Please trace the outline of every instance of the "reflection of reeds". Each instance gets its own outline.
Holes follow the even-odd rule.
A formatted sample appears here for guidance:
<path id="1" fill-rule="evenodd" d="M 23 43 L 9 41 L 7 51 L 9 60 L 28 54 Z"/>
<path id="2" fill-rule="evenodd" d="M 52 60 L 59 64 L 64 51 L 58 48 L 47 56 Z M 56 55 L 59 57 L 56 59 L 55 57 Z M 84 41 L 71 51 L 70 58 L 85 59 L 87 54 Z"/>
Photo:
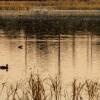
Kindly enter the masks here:
<path id="1" fill-rule="evenodd" d="M 32 74 L 31 74 L 27 82 L 25 82 L 25 84 L 16 83 L 15 85 L 7 85 L 7 82 L 6 84 L 1 86 L 1 91 L 0 95 L 1 97 L 4 96 L 3 94 L 5 94 L 5 97 L 6 98 L 1 100 L 100 100 L 100 86 L 99 82 L 90 80 L 86 80 L 83 82 L 82 80 L 82 82 L 75 79 L 74 80 L 72 83 L 71 87 L 68 89 L 66 91 L 67 91 L 69 92 L 65 92 L 65 91 L 65 89 L 63 89 L 60 82 L 58 77 L 53 78 L 49 77 L 51 78 L 45 78 L 45 81 L 42 79 L 39 74 L 34 75 Z M 44 81 L 50 82 L 49 83 L 49 85 L 44 83 L 46 82 Z M 46 84 L 49 88 L 47 90 Z M 71 90 L 73 91 L 70 91 Z"/>

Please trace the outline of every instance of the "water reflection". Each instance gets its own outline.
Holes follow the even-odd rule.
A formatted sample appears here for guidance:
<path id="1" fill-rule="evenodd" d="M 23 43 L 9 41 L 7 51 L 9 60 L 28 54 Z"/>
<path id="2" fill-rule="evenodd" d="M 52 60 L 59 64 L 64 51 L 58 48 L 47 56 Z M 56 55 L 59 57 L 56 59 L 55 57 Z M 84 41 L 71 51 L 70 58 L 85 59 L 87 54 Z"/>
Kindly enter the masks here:
<path id="1" fill-rule="evenodd" d="M 58 68 L 59 44 L 58 36 L 53 37 L 49 35 L 50 36 L 45 36 L 45 35 L 40 37 L 36 36 L 35 34 L 33 38 L 30 38 L 28 36 L 26 41 L 26 36 L 22 35 L 16 38 L 7 36 L 8 35 L 3 36 L 3 34 L 0 38 L 0 64 L 2 65 L 9 64 L 9 70 L 8 72 L 0 70 L 0 80 L 7 80 L 5 79 L 17 80 L 23 77 L 24 74 L 26 74 L 31 71 L 39 71 L 42 73 L 47 73 L 52 75 L 53 76 L 57 74 L 58 72 Z M 91 39 L 91 33 L 87 33 L 87 35 L 77 35 L 77 34 L 73 36 L 74 35 L 61 35 L 60 46 L 60 61 L 61 65 L 60 66 L 62 78 L 64 78 L 65 81 L 70 80 L 75 77 L 79 78 L 98 77 L 99 76 L 100 69 L 99 64 L 100 66 L 100 54 L 99 56 L 100 51 L 100 47 L 99 43 L 100 41 L 100 37 L 93 34 Z M 18 46 L 21 45 L 23 46 L 23 49 L 19 49 Z M 26 67 L 26 63 L 27 61 L 27 65 Z M 27 50 L 26 47 L 26 45 L 27 46 Z M 26 55 L 26 60 L 25 58 Z M 27 45 L 26 44 L 27 41 Z M 27 56 L 26 54 L 27 52 Z"/>
<path id="2" fill-rule="evenodd" d="M 100 67 L 99 69 L 100 61 L 100 37 L 99 35 L 100 31 L 99 27 L 100 23 L 100 19 L 98 16 L 92 17 L 77 17 L 72 16 L 68 17 L 69 16 L 61 18 L 61 17 L 52 18 L 54 17 L 48 17 L 45 19 L 39 18 L 41 19 L 23 18 L 12 18 L 12 19 L 7 17 L 3 18 L 0 17 L 1 22 L 0 23 L 0 65 L 10 64 L 9 65 L 9 70 L 8 72 L 0 70 L 0 80 L 11 80 L 13 81 L 18 80 L 28 74 L 32 71 L 35 72 L 37 71 L 41 73 L 45 73 L 49 74 L 53 76 L 61 72 L 62 79 L 65 81 L 69 81 L 73 79 L 74 77 L 79 78 L 99 77 Z M 19 48 L 19 46 L 22 46 L 22 49 Z"/>

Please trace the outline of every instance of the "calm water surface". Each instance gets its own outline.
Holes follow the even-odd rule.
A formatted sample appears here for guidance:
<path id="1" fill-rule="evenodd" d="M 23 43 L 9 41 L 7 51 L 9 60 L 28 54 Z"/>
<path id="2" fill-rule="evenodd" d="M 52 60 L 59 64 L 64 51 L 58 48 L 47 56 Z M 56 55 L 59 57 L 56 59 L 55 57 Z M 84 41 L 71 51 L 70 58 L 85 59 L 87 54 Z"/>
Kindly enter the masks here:
<path id="1" fill-rule="evenodd" d="M 8 80 L 13 81 L 19 80 L 31 72 L 38 72 L 42 74 L 49 74 L 52 76 L 57 75 L 57 74 L 59 70 L 58 65 L 59 67 L 59 53 L 60 55 L 60 63 L 61 75 L 63 80 L 68 81 L 72 80 L 74 78 L 84 78 L 82 79 L 91 78 L 99 78 L 100 76 L 100 36 L 95 35 L 91 35 L 91 33 L 88 33 L 88 32 L 84 34 L 80 33 L 79 35 L 60 35 L 60 46 L 59 43 L 59 39 L 57 35 L 46 35 L 39 37 L 35 35 L 29 38 L 24 34 L 24 31 L 20 31 L 20 35 L 16 37 L 17 36 L 9 36 L 4 33 L 1 30 L 0 37 L 0 65 L 10 64 L 9 65 L 9 69 L 7 73 L 5 70 L 0 70 L 0 81 L 4 81 Z M 19 48 L 17 47 L 21 45 L 22 45 L 22 49 Z M 60 47 L 60 54 L 59 51 L 59 45 Z"/>
<path id="2" fill-rule="evenodd" d="M 10 81 L 14 82 L 26 77 L 29 73 L 33 72 L 37 72 L 41 74 L 42 75 L 47 75 L 53 76 L 53 77 L 59 73 L 59 67 L 61 68 L 60 69 L 62 80 L 66 82 L 71 81 L 75 78 L 82 79 L 91 78 L 98 79 L 100 76 L 100 34 L 99 36 L 100 30 L 100 17 L 98 16 L 75 16 L 62 16 L 64 17 L 58 16 L 59 17 L 51 16 L 46 16 L 44 19 L 44 16 L 37 16 L 39 17 L 20 18 L 0 17 L 0 65 L 4 65 L 8 64 L 9 68 L 8 72 L 4 70 L 0 70 L 0 82 L 9 80 Z M 18 47 L 21 46 L 21 48 Z M 60 38 L 59 36 L 60 33 Z"/>

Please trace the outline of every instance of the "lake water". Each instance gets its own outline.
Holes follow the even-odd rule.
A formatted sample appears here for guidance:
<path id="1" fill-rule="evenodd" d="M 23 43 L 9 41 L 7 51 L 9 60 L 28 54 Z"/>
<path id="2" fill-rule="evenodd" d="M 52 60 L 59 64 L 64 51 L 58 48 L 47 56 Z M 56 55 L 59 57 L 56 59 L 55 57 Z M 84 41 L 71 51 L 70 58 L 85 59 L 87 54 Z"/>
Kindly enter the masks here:
<path id="1" fill-rule="evenodd" d="M 100 76 L 100 34 L 100 27 L 99 29 L 100 23 L 100 18 L 98 17 L 71 17 L 67 17 L 63 16 L 65 17 L 61 20 L 59 17 L 55 19 L 51 18 L 47 18 L 46 21 L 43 17 L 39 17 L 42 19 L 33 19 L 21 20 L 17 19 L 17 20 L 14 19 L 0 18 L 4 20 L 0 22 L 0 65 L 4 65 L 8 64 L 10 66 L 9 67 L 8 71 L 2 70 L 0 70 L 0 82 L 8 80 L 13 82 L 19 80 L 24 77 L 31 72 L 39 72 L 42 76 L 42 74 L 45 75 L 50 74 L 48 75 L 54 76 L 58 74 L 59 72 L 59 66 L 60 68 L 61 76 L 64 81 L 67 82 L 73 80 L 73 78 L 81 79 L 94 78 L 98 79 Z"/>

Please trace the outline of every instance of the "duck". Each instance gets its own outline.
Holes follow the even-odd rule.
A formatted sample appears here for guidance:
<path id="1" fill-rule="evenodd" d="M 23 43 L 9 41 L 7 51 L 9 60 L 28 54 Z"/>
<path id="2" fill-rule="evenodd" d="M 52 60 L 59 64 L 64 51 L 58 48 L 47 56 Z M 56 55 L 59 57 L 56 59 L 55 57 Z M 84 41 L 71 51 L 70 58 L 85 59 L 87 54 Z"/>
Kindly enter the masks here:
<path id="1" fill-rule="evenodd" d="M 23 45 L 19 45 L 18 47 L 19 49 L 23 49 Z"/>
<path id="2" fill-rule="evenodd" d="M 8 64 L 4 65 L 6 66 L 0 66 L 0 69 L 8 71 Z"/>

